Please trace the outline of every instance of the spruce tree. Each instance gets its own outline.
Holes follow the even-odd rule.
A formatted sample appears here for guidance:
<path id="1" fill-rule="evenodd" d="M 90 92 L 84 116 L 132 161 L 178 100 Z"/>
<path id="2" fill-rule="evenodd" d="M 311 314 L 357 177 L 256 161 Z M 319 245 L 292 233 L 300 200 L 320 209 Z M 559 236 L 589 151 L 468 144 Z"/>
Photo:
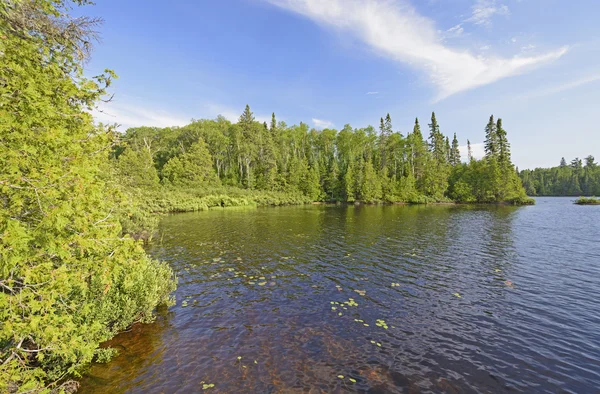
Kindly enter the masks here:
<path id="1" fill-rule="evenodd" d="M 250 109 L 249 105 L 247 104 L 244 111 L 240 117 L 239 118 L 238 123 L 242 128 L 247 127 L 255 121 L 254 115 L 253 114 Z"/>
<path id="2" fill-rule="evenodd" d="M 502 123 L 502 119 L 499 118 L 496 125 L 497 145 L 498 160 L 502 167 L 507 167 L 511 166 L 510 149 L 510 145 L 507 138 L 507 132 L 503 128 Z"/>
<path id="3" fill-rule="evenodd" d="M 451 163 L 454 167 L 455 166 L 459 165 L 461 162 L 460 152 L 459 148 L 459 144 L 457 138 L 456 133 L 454 133 L 451 150 Z"/>
<path id="4" fill-rule="evenodd" d="M 385 120 L 384 128 L 386 136 L 387 137 L 389 137 L 392 133 L 393 132 L 392 123 L 391 117 L 389 113 L 387 113 Z"/>
<path id="5" fill-rule="evenodd" d="M 485 129 L 485 150 L 486 158 L 490 159 L 493 158 L 497 158 L 498 150 L 498 140 L 497 127 L 494 121 L 494 117 L 495 116 L 491 115 L 488 123 Z"/>
<path id="6" fill-rule="evenodd" d="M 270 126 L 270 130 L 273 135 L 277 127 L 276 118 L 275 114 L 273 111 Z"/>
<path id="7" fill-rule="evenodd" d="M 562 157 L 560 163 L 560 168 L 565 168 L 567 167 L 567 163 L 564 157 Z"/>
<path id="8" fill-rule="evenodd" d="M 467 146 L 468 156 L 468 160 L 470 163 L 473 159 L 472 146 L 471 148 L 470 140 L 467 140 Z"/>

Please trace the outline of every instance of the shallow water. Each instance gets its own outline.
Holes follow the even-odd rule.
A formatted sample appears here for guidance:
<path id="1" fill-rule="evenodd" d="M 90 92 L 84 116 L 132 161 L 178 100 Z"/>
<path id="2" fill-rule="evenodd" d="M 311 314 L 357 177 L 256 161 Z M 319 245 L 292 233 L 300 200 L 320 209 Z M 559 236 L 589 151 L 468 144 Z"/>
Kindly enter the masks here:
<path id="1" fill-rule="evenodd" d="M 81 393 L 159 392 L 170 393 L 202 392 L 204 388 L 211 393 L 340 392 L 398 393 L 595 392 L 600 385 L 600 207 L 572 205 L 570 198 L 540 198 L 533 207 L 403 206 L 313 206 L 214 211 L 168 216 L 161 222 L 162 240 L 150 249 L 153 256 L 168 261 L 178 274 L 177 305 L 161 313 L 156 324 L 135 326 L 132 331 L 118 336 L 111 344 L 120 350 L 120 355 L 107 365 L 94 365 L 82 382 Z"/>

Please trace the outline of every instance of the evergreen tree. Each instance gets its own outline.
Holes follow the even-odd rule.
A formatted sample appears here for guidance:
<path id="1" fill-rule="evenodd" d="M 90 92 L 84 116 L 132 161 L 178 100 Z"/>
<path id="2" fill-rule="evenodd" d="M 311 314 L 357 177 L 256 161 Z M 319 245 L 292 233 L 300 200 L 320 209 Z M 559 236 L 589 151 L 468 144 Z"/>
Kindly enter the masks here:
<path id="1" fill-rule="evenodd" d="M 250 127 L 250 126 L 255 120 L 254 116 L 250 109 L 249 105 L 247 104 L 244 111 L 240 117 L 239 118 L 238 123 L 242 128 L 245 127 Z"/>
<path id="2" fill-rule="evenodd" d="M 560 162 L 560 166 L 561 168 L 565 168 L 567 167 L 567 163 L 564 157 L 562 157 Z"/>
<path id="3" fill-rule="evenodd" d="M 452 166 L 456 166 L 460 164 L 461 162 L 460 152 L 458 140 L 455 132 L 454 135 L 451 150 L 450 159 L 451 157 L 450 163 Z"/>
<path id="4" fill-rule="evenodd" d="M 510 145 L 507 138 L 507 134 L 502 125 L 502 119 L 497 119 L 496 132 L 497 150 L 498 156 L 498 160 L 500 164 L 504 168 L 510 167 L 511 165 Z"/>
<path id="5" fill-rule="evenodd" d="M 494 117 L 495 116 L 491 115 L 488 123 L 485 129 L 485 150 L 486 158 L 490 159 L 491 158 L 497 158 L 498 150 L 498 144 L 499 144 L 498 140 L 497 127 L 494 121 Z"/>
<path id="6" fill-rule="evenodd" d="M 473 159 L 473 154 L 470 142 L 470 140 L 467 140 L 467 146 L 468 156 L 468 160 L 470 163 Z"/>
<path id="7" fill-rule="evenodd" d="M 269 130 L 273 136 L 276 134 L 277 125 L 275 113 L 273 111 L 272 116 Z"/>

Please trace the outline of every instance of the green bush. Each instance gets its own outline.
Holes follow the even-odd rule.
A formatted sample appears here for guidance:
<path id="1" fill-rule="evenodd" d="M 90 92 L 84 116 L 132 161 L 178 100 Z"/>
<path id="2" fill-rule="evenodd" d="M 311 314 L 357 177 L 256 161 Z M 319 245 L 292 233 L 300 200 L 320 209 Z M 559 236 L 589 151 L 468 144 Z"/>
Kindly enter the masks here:
<path id="1" fill-rule="evenodd" d="M 106 180 L 102 165 L 108 160 L 112 134 L 93 125 L 91 115 L 87 112 L 104 93 L 113 75 L 109 72 L 91 81 L 82 77 L 81 58 L 87 38 L 81 24 L 71 24 L 58 1 L 39 0 L 19 2 L 0 1 L 0 148 L 0 392 L 46 392 L 55 388 L 96 357 L 106 360 L 111 351 L 99 350 L 99 344 L 134 323 L 152 321 L 154 308 L 159 304 L 171 302 L 170 294 L 176 288 L 173 273 L 167 265 L 150 259 L 140 244 L 130 237 L 123 237 L 119 217 L 123 209 L 114 185 Z"/>

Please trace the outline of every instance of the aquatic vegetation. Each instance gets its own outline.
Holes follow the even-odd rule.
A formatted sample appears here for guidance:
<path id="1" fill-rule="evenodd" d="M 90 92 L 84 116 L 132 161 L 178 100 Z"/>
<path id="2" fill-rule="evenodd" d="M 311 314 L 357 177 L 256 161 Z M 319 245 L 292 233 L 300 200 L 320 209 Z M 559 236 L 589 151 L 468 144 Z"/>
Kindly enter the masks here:
<path id="1" fill-rule="evenodd" d="M 462 296 L 458 293 L 454 293 L 453 295 L 458 298 L 462 298 Z"/>
<path id="2" fill-rule="evenodd" d="M 393 283 L 392 282 L 391 287 L 400 287 L 400 284 L 398 283 Z"/>
<path id="3" fill-rule="evenodd" d="M 377 319 L 376 322 L 376 326 L 382 327 L 383 328 L 387 330 L 388 328 L 388 327 L 384 320 L 381 319 Z"/>
<path id="4" fill-rule="evenodd" d="M 364 290 L 359 290 L 355 289 L 354 292 L 358 293 L 359 295 L 364 296 L 366 295 L 366 291 Z"/>
<path id="5" fill-rule="evenodd" d="M 204 383 L 204 381 L 203 381 L 199 383 L 203 384 L 202 385 L 202 389 L 205 390 L 215 387 L 215 384 L 209 383 L 211 384 Z"/>

